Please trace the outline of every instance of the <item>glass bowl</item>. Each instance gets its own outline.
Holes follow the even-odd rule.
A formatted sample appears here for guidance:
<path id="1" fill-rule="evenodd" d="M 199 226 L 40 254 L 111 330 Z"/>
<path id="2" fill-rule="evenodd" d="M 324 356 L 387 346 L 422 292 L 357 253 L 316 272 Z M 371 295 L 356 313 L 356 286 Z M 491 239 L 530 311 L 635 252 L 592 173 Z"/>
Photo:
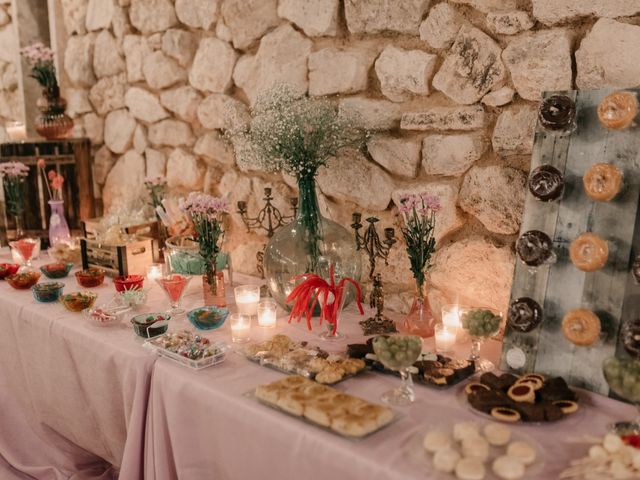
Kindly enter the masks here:
<path id="1" fill-rule="evenodd" d="M 187 316 L 191 324 L 198 329 L 203 330 L 211 330 L 216 329 L 223 325 L 229 313 L 229 309 L 213 306 L 206 306 L 194 309 L 188 312 Z"/>
<path id="2" fill-rule="evenodd" d="M 203 258 L 200 254 L 199 243 L 191 236 L 174 236 L 167 239 L 165 243 L 165 257 L 167 260 L 170 272 L 185 275 L 201 275 L 205 273 L 205 262 Z M 216 259 L 216 266 L 218 271 L 222 271 L 227 267 L 228 259 L 228 253 L 224 252 L 220 252 Z"/>
<path id="3" fill-rule="evenodd" d="M 85 288 L 92 288 L 100 286 L 103 283 L 105 275 L 105 271 L 99 268 L 91 268 L 84 270 L 80 271 L 75 274 L 77 282 L 81 286 Z"/>
<path id="4" fill-rule="evenodd" d="M 66 277 L 74 266 L 74 263 L 70 262 L 65 263 L 59 262 L 57 263 L 51 263 L 40 267 L 40 271 L 49 279 L 58 279 Z"/>
<path id="5" fill-rule="evenodd" d="M 35 285 L 38 281 L 41 275 L 39 272 L 33 271 L 30 271 L 22 273 L 17 273 L 6 277 L 6 280 L 13 288 L 23 290 L 29 289 Z"/>
<path id="6" fill-rule="evenodd" d="M 135 315 L 130 321 L 136 334 L 141 337 L 146 338 L 151 338 L 166 333 L 168 326 L 168 322 L 171 318 L 171 316 L 165 313 L 144 313 L 146 314 Z"/>
<path id="7" fill-rule="evenodd" d="M 103 327 L 115 325 L 121 323 L 124 317 L 131 309 L 127 307 L 115 307 L 102 305 L 104 306 L 88 308 L 82 312 L 86 318 L 96 325 Z"/>
<path id="8" fill-rule="evenodd" d="M 47 251 L 47 253 L 51 259 L 58 263 L 68 263 L 66 262 L 79 263 L 82 261 L 81 256 L 81 250 L 79 242 L 77 239 L 73 239 L 68 243 L 59 243 L 51 247 Z"/>
<path id="9" fill-rule="evenodd" d="M 81 291 L 63 295 L 60 298 L 61 303 L 65 306 L 66 309 L 72 312 L 80 312 L 93 306 L 98 296 L 96 293 L 89 291 Z"/>
<path id="10" fill-rule="evenodd" d="M 54 302 L 57 301 L 62 294 L 65 284 L 60 282 L 45 282 L 41 283 L 38 283 L 32 287 L 32 292 L 34 297 L 36 301 L 44 303 Z"/>
<path id="11" fill-rule="evenodd" d="M 19 268 L 19 264 L 7 263 L 0 263 L 0 279 L 6 279 L 6 277 L 13 275 L 17 272 Z"/>
<path id="12" fill-rule="evenodd" d="M 148 289 L 141 289 L 137 290 L 125 290 L 125 291 L 116 293 L 114 297 L 114 302 L 119 306 L 123 306 L 134 309 L 137 309 L 146 304 Z"/>
<path id="13" fill-rule="evenodd" d="M 143 288 L 144 276 L 140 275 L 128 275 L 126 276 L 120 276 L 114 277 L 113 282 L 117 292 L 122 292 L 128 290 L 139 290 Z"/>

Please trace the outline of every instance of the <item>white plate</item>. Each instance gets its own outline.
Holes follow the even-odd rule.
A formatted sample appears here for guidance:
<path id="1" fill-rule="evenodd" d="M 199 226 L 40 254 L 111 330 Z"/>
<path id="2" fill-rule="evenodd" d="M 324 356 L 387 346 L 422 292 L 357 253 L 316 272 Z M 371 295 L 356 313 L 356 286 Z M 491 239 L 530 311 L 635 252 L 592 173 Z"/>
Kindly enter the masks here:
<path id="1" fill-rule="evenodd" d="M 423 446 L 423 439 L 427 432 L 437 430 L 453 434 L 453 428 L 456 422 L 450 423 L 432 424 L 421 428 L 412 435 L 407 442 L 405 447 L 407 456 L 410 462 L 424 472 L 429 475 L 429 479 L 447 480 L 456 479 L 454 472 L 450 474 L 437 471 L 433 466 L 433 454 L 427 452 Z M 540 475 L 544 469 L 546 452 L 539 443 L 530 437 L 512 428 L 511 441 L 524 441 L 531 445 L 536 451 L 536 459 L 534 463 L 526 468 L 525 474 L 522 478 L 526 480 L 540 480 Z M 486 473 L 485 480 L 501 480 L 493 473 L 492 464 L 495 459 L 500 456 L 506 454 L 507 445 L 500 447 L 491 446 L 489 458 L 485 464 Z M 485 425 L 493 422 L 478 421 L 481 431 Z M 458 448 L 459 443 L 455 442 Z"/>

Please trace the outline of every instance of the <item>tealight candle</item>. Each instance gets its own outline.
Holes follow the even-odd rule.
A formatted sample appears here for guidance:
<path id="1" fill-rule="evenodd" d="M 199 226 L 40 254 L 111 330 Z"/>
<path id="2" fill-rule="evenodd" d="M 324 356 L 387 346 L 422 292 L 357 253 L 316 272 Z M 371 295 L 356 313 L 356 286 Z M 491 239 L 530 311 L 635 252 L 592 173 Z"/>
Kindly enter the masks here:
<path id="1" fill-rule="evenodd" d="M 446 305 L 442 307 L 442 324 L 450 329 L 454 329 L 456 330 L 461 326 L 460 317 L 460 310 L 457 304 L 451 305 Z"/>
<path id="2" fill-rule="evenodd" d="M 20 122 L 9 122 L 5 124 L 5 129 L 9 137 L 13 141 L 23 141 L 27 139 L 26 131 L 26 127 L 24 123 Z"/>
<path id="3" fill-rule="evenodd" d="M 276 320 L 277 316 L 276 312 L 277 308 L 277 305 L 275 301 L 271 299 L 263 299 L 258 305 L 257 311 L 258 317 L 258 323 L 259 327 L 272 328 L 276 326 Z"/>
<path id="4" fill-rule="evenodd" d="M 148 280 L 153 281 L 157 280 L 163 276 L 163 265 L 159 264 L 152 264 L 147 267 L 146 272 Z"/>
<path id="5" fill-rule="evenodd" d="M 246 342 L 250 340 L 251 318 L 250 316 L 245 315 L 238 313 L 234 313 L 229 316 L 233 343 L 242 343 Z"/>
<path id="6" fill-rule="evenodd" d="M 435 326 L 435 345 L 437 353 L 448 353 L 452 351 L 456 342 L 456 330 L 441 324 Z"/>
<path id="7" fill-rule="evenodd" d="M 238 313 L 245 315 L 253 316 L 257 315 L 257 309 L 260 298 L 260 286 L 256 285 L 242 285 L 244 286 L 239 286 L 234 289 L 235 300 L 237 305 Z"/>

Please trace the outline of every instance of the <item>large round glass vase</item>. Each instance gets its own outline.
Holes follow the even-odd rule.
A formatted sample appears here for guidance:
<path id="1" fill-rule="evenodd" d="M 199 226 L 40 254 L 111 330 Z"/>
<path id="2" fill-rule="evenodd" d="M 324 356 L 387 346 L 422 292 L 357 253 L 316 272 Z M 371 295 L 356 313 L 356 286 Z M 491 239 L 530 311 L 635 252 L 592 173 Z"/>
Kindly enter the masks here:
<path id="1" fill-rule="evenodd" d="M 286 304 L 286 299 L 295 286 L 293 280 L 296 276 L 306 273 L 315 273 L 330 282 L 330 266 L 334 265 L 336 283 L 346 277 L 359 281 L 361 270 L 360 254 L 356 250 L 355 239 L 344 227 L 320 215 L 315 188 L 315 181 L 311 179 L 299 180 L 299 210 L 296 219 L 288 225 L 280 227 L 266 245 L 264 257 L 264 269 L 266 282 L 272 296 L 281 307 L 290 310 L 291 306 Z M 355 288 L 349 288 L 345 302 L 345 306 L 355 298 Z M 316 315 L 320 312 L 315 310 Z"/>

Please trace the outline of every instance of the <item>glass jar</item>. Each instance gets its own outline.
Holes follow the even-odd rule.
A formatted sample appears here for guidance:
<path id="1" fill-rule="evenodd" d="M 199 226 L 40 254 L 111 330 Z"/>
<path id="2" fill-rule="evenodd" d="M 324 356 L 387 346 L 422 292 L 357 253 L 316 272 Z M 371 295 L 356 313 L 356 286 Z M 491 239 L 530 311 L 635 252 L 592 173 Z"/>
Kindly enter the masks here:
<path id="1" fill-rule="evenodd" d="M 264 256 L 264 268 L 266 283 L 272 296 L 281 307 L 290 310 L 291 306 L 286 304 L 286 299 L 295 286 L 293 278 L 304 273 L 314 273 L 328 280 L 330 267 L 334 264 L 336 283 L 342 278 L 349 277 L 359 282 L 361 271 L 360 255 L 357 251 L 354 237 L 344 227 L 324 217 L 320 214 L 315 187 L 315 177 L 299 178 L 299 209 L 296 219 L 287 225 L 280 227 L 266 245 Z M 355 298 L 355 289 L 349 289 L 346 300 L 346 305 Z M 320 312 L 316 307 L 315 315 Z"/>
<path id="2" fill-rule="evenodd" d="M 199 243 L 191 236 L 174 236 L 167 239 L 165 243 L 165 258 L 170 272 L 185 275 L 201 275 L 205 274 L 205 261 L 199 252 Z M 229 268 L 229 280 L 232 284 L 232 278 L 230 260 L 228 253 L 224 252 L 220 252 L 217 257 L 217 271 L 222 272 L 225 268 Z"/>

